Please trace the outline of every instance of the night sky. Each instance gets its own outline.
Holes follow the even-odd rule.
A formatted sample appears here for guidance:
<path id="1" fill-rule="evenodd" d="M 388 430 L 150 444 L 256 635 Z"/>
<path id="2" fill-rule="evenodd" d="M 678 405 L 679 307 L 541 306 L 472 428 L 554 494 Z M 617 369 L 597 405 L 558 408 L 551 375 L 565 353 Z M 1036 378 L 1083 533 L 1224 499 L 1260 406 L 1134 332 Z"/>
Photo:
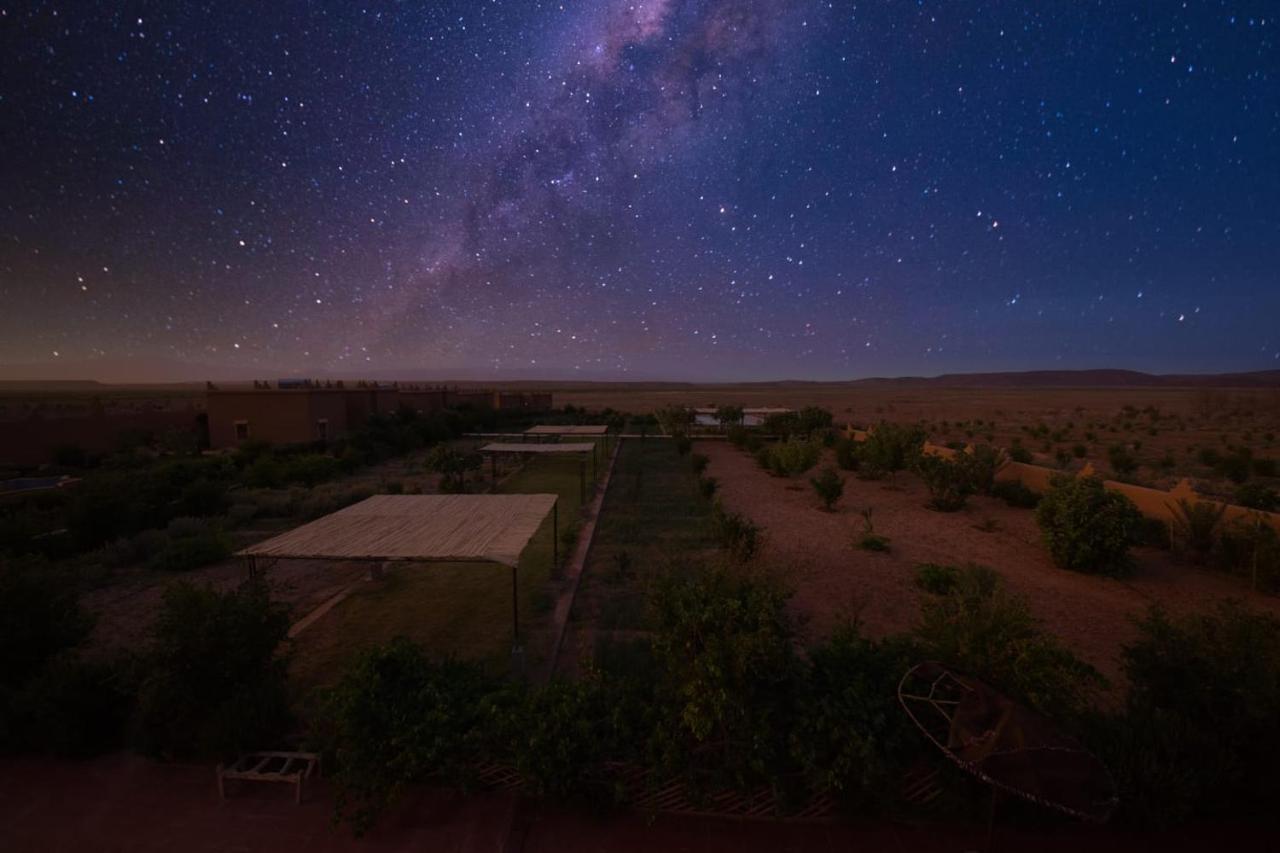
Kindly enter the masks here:
<path id="1" fill-rule="evenodd" d="M 135 365 L 270 378 L 300 374 L 720 379 L 829 378 L 1003 369 L 1125 367 L 1163 372 L 1280 368 L 1280 11 L 1275 2 L 811 2 L 807 0 L 466 0 L 462 2 L 0 2 L 0 364 Z"/>

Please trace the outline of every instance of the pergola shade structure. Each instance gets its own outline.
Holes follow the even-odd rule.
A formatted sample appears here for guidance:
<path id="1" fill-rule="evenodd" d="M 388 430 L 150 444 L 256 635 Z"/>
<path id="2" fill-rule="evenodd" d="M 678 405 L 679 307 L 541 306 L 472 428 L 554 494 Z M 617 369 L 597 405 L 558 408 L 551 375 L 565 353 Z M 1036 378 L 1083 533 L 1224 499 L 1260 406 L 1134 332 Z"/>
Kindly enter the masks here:
<path id="1" fill-rule="evenodd" d="M 592 479 L 595 480 L 597 473 L 596 443 L 573 443 L 533 444 L 496 442 L 488 444 L 480 448 L 479 453 L 489 456 L 491 463 L 491 477 L 495 484 L 497 479 L 496 466 L 496 457 L 505 454 L 526 456 L 553 455 L 581 455 L 582 459 L 580 467 L 580 503 L 586 503 L 586 478 L 585 473 L 586 457 L 590 456 L 592 468 Z"/>
<path id="2" fill-rule="evenodd" d="M 553 425 L 548 424 L 531 427 L 522 434 L 521 440 L 533 439 L 540 442 L 546 437 L 556 440 L 561 440 L 565 438 L 588 439 L 603 439 L 607 454 L 609 447 L 609 427 L 605 425 Z"/>
<path id="3" fill-rule="evenodd" d="M 298 559 L 383 562 L 460 562 L 497 563 L 512 568 L 513 636 L 519 645 L 517 579 L 520 556 L 548 515 L 553 514 L 553 550 L 558 539 L 557 496 L 550 494 L 517 494 L 509 495 L 378 495 L 237 552 L 253 569 L 257 560 Z"/>

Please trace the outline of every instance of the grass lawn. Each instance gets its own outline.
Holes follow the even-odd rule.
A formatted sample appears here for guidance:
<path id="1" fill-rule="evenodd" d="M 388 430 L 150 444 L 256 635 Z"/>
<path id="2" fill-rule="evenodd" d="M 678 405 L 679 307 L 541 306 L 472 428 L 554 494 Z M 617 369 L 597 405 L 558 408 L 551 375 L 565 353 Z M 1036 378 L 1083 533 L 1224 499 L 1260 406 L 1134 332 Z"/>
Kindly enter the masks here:
<path id="1" fill-rule="evenodd" d="M 403 635 L 423 645 L 431 654 L 484 661 L 500 672 L 509 667 L 512 636 L 511 570 L 503 565 L 477 563 L 419 564 L 404 563 L 391 570 L 383 581 L 363 585 L 294 640 L 292 674 L 301 686 L 323 686 L 337 680 L 354 653 Z M 552 517 L 548 517 L 522 555 L 519 576 L 519 606 L 521 635 L 529 668 L 535 667 L 549 655 L 549 618 L 555 595 L 552 561 Z M 550 493 L 559 494 L 559 531 L 580 527 L 579 466 L 578 458 L 534 457 L 502 483 L 498 491 L 509 494 Z M 559 550 L 562 564 L 570 547 L 562 538 Z"/>

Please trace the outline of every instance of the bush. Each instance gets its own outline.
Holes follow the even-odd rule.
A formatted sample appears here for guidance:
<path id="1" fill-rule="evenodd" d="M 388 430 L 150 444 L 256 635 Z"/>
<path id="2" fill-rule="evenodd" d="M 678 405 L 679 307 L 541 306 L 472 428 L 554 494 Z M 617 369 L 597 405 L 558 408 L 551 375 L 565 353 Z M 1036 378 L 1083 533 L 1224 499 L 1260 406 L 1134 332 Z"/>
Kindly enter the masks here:
<path id="1" fill-rule="evenodd" d="M 923 454 L 915 462 L 915 470 L 925 483 L 931 495 L 929 506 L 940 511 L 949 512 L 963 509 L 969 495 L 974 491 L 969 475 L 962 463 L 938 456 Z"/>
<path id="2" fill-rule="evenodd" d="M 828 466 L 823 468 L 820 474 L 810 480 L 811 484 L 821 501 L 825 510 L 831 511 L 843 492 L 844 480 L 834 468 Z"/>
<path id="3" fill-rule="evenodd" d="M 842 470 L 851 471 L 857 470 L 859 465 L 859 446 L 857 442 L 847 438 L 842 438 L 835 443 L 835 457 L 837 466 Z"/>
<path id="4" fill-rule="evenodd" d="M 1226 509 L 1226 505 L 1210 501 L 1199 501 L 1191 502 L 1185 499 L 1179 499 L 1173 513 L 1172 522 L 1173 540 L 1181 551 L 1189 554 L 1195 563 L 1204 563 L 1218 544 L 1222 522 Z"/>
<path id="5" fill-rule="evenodd" d="M 16 688 L 40 673 L 55 656 L 82 643 L 92 630 L 93 620 L 80 605 L 74 579 L 40 559 L 0 559 L 0 695 L 7 688 Z"/>
<path id="6" fill-rule="evenodd" d="M 709 463 L 709 458 L 704 454 L 697 453 L 690 456 L 690 461 L 691 467 L 695 475 L 701 475 L 706 469 Z"/>
<path id="7" fill-rule="evenodd" d="M 898 683 L 904 673 L 920 659 L 910 638 L 896 637 L 878 641 L 861 637 L 857 623 L 836 630 L 826 644 L 811 650 L 809 674 L 792 735 L 792 752 L 814 790 L 835 794 L 847 810 L 883 812 L 898 794 L 903 771 L 921 750 L 923 742 L 899 706 L 896 697 Z"/>
<path id="8" fill-rule="evenodd" d="M 761 535 L 759 527 L 740 513 L 726 511 L 720 501 L 716 501 L 712 508 L 711 521 L 714 533 L 722 548 L 726 549 L 733 558 L 739 561 L 748 561 L 754 557 L 759 547 Z"/>
<path id="9" fill-rule="evenodd" d="M 1274 489 L 1258 483 L 1250 483 L 1239 486 L 1236 490 L 1234 500 L 1237 505 L 1243 506 L 1267 512 L 1274 512 L 1280 509 L 1280 493 Z"/>
<path id="10" fill-rule="evenodd" d="M 715 477 L 703 476 L 698 478 L 698 485 L 699 493 L 705 498 L 709 499 L 713 497 L 718 487 L 718 481 Z"/>
<path id="11" fill-rule="evenodd" d="M 921 590 L 934 595 L 946 595 L 956 589 L 960 581 L 960 571 L 957 567 L 932 563 L 923 563 L 916 566 L 916 575 L 915 584 Z"/>
<path id="12" fill-rule="evenodd" d="M 0 752 L 38 753 L 75 758 L 89 757 L 119 748 L 122 742 L 131 699 L 128 684 L 121 667 L 84 661 L 72 653 L 64 653 L 52 659 L 45 668 L 15 693 L 7 714 L 0 709 Z"/>
<path id="13" fill-rule="evenodd" d="M 732 445 L 740 449 L 744 448 L 749 437 L 750 433 L 744 426 L 732 426 L 726 431 L 727 438 Z"/>
<path id="14" fill-rule="evenodd" d="M 1101 750 L 1118 782 L 1122 807 L 1132 820 L 1164 826 L 1193 816 L 1254 817 L 1269 813 L 1275 765 L 1280 761 L 1280 731 L 1274 723 L 1280 716 L 1280 623 L 1272 616 L 1249 611 L 1236 604 L 1220 604 L 1217 612 L 1174 619 L 1155 608 L 1139 623 L 1141 639 L 1124 650 L 1124 668 L 1131 685 L 1124 717 L 1113 721 Z"/>
<path id="15" fill-rule="evenodd" d="M 1272 526 L 1261 519 L 1243 518 L 1226 528 L 1221 535 L 1216 560 L 1219 567 L 1249 580 L 1253 589 L 1270 594 L 1280 593 L 1280 536 Z"/>
<path id="16" fill-rule="evenodd" d="M 682 566 L 659 581 L 652 597 L 656 631 L 652 642 L 657 680 L 653 697 L 660 712 L 655 716 L 651 752 L 658 772 L 683 779 L 695 795 L 719 788 L 749 790 L 763 783 L 776 783 L 789 760 L 789 728 L 799 675 L 785 593 L 774 585 L 718 569 Z"/>
<path id="17" fill-rule="evenodd" d="M 675 448 L 679 456 L 684 456 L 690 453 L 692 445 L 692 441 L 687 435 L 682 433 L 675 436 L 674 439 Z"/>
<path id="18" fill-rule="evenodd" d="M 1081 661 L 1042 628 L 1022 600 L 1007 592 L 999 576 L 991 569 L 973 565 L 926 572 L 930 582 L 944 591 L 923 602 L 920 626 L 914 632 L 926 655 L 979 677 L 1012 696 L 1051 716 L 1080 713 L 1088 708 L 1098 690 L 1106 684 L 1100 674 Z"/>
<path id="19" fill-rule="evenodd" d="M 979 494 L 990 495 L 995 485 L 995 475 L 1006 460 L 1005 453 L 989 445 L 975 445 L 966 453 L 958 454 L 954 461 L 959 464 L 972 489 Z"/>
<path id="20" fill-rule="evenodd" d="M 1108 461 L 1112 471 L 1120 478 L 1126 478 L 1132 475 L 1138 468 L 1138 463 L 1136 459 L 1129 451 L 1127 447 L 1121 444 L 1117 444 L 1108 449 Z"/>
<path id="21" fill-rule="evenodd" d="M 1021 462 L 1028 465 L 1035 461 L 1035 456 L 1028 450 L 1020 444 L 1015 441 L 1012 447 L 1009 448 L 1009 458 L 1016 462 Z"/>
<path id="22" fill-rule="evenodd" d="M 498 712 L 496 724 L 499 754 L 509 756 L 529 791 L 536 796 L 561 799 L 581 798 L 597 804 L 612 804 L 619 799 L 605 762 L 634 756 L 647 733 L 638 724 L 648 706 L 645 700 L 651 697 L 627 695 L 625 688 L 590 668 L 583 676 L 574 680 L 555 679 L 542 688 L 522 692 L 516 700 Z"/>
<path id="23" fill-rule="evenodd" d="M 991 491 L 991 496 L 1004 500 L 1007 505 L 1011 507 L 1033 509 L 1038 506 L 1041 496 L 1017 480 L 994 482 Z"/>
<path id="24" fill-rule="evenodd" d="M 220 529 L 201 525 L 196 529 L 189 529 L 188 525 L 179 523 L 196 521 L 193 519 L 176 519 L 171 524 L 166 543 L 147 560 L 147 567 L 153 570 L 174 572 L 191 570 L 229 558 L 232 552 L 230 540 Z M 172 529 L 175 525 L 179 525 L 176 530 Z"/>
<path id="25" fill-rule="evenodd" d="M 821 445 L 808 439 L 793 437 L 767 446 L 768 468 L 777 476 L 797 476 L 810 470 L 818 461 L 821 455 Z"/>
<path id="26" fill-rule="evenodd" d="M 925 440 L 925 432 L 917 427 L 882 422 L 869 433 L 867 438 L 860 446 L 860 462 L 871 469 L 891 473 L 910 467 L 921 454 Z"/>
<path id="27" fill-rule="evenodd" d="M 477 757 L 483 755 L 488 741 L 496 685 L 477 665 L 449 661 L 430 662 L 413 643 L 398 637 L 391 644 L 366 651 L 324 700 L 324 721 L 329 750 L 337 760 L 335 809 L 337 818 L 351 824 L 358 834 L 368 829 L 381 810 L 392 803 L 406 786 L 433 776 L 448 781 L 466 780 Z"/>
<path id="28" fill-rule="evenodd" d="M 165 591 L 162 607 L 152 630 L 149 647 L 141 660 L 136 727 L 138 746 L 149 755 L 164 757 L 227 758 L 246 750 L 269 748 L 284 733 L 288 718 L 284 660 L 276 654 L 290 623 L 285 609 L 271 602 L 265 584 L 257 580 L 226 593 L 179 582 Z"/>
<path id="29" fill-rule="evenodd" d="M 1101 480 L 1095 477 L 1055 477 L 1051 491 L 1044 496 L 1036 510 L 1036 517 L 1045 543 L 1055 563 L 1061 568 L 1084 572 L 1117 576 L 1126 573 L 1131 565 L 1128 549 L 1141 516 L 1130 500 L 1122 495 L 1105 490 Z"/>

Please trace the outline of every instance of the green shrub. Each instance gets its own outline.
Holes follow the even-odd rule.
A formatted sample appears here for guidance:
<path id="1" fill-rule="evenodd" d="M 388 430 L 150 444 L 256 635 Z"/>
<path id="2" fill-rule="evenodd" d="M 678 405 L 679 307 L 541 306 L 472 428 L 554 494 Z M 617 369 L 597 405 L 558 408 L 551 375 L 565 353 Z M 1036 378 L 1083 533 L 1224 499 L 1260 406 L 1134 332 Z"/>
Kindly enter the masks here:
<path id="1" fill-rule="evenodd" d="M 1242 518 L 1223 530 L 1217 546 L 1216 561 L 1218 567 L 1248 580 L 1253 589 L 1270 594 L 1280 593 L 1280 536 L 1271 525 L 1258 518 Z"/>
<path id="2" fill-rule="evenodd" d="M 1034 509 L 1039 504 L 1041 496 L 1017 480 L 1009 480 L 994 483 L 991 490 L 991 496 L 1004 500 L 1009 507 Z"/>
<path id="3" fill-rule="evenodd" d="M 695 795 L 724 787 L 748 791 L 763 783 L 776 783 L 789 761 L 789 734 L 799 674 L 785 592 L 772 584 L 718 568 L 680 567 L 660 580 L 653 592 L 655 631 L 652 645 L 657 676 L 653 699 L 660 711 L 655 717 L 651 747 L 656 769 L 664 775 L 683 779 Z"/>
<path id="4" fill-rule="evenodd" d="M 705 498 L 709 499 L 713 497 L 718 487 L 718 482 L 717 478 L 708 476 L 702 476 L 698 478 L 698 485 L 699 493 Z"/>
<path id="5" fill-rule="evenodd" d="M 7 688 L 15 688 L 40 673 L 55 656 L 82 643 L 92 630 L 93 620 L 80 605 L 74 578 L 41 559 L 0 559 L 0 695 Z"/>
<path id="6" fill-rule="evenodd" d="M 1061 477 L 1055 477 L 1051 491 L 1042 498 L 1036 510 L 1036 517 L 1045 543 L 1055 563 L 1061 568 L 1090 573 L 1121 575 L 1127 572 L 1131 565 L 1129 549 L 1140 515 L 1130 500 L 1122 495 L 1105 490 L 1101 480 L 1095 477 Z"/>
<path id="7" fill-rule="evenodd" d="M 358 834 L 368 830 L 380 812 L 394 801 L 407 785 L 435 777 L 448 781 L 466 781 L 477 758 L 484 755 L 490 739 L 496 686 L 479 666 L 451 661 L 431 662 L 410 641 L 399 637 L 388 645 L 365 651 L 325 699 L 324 727 L 328 750 L 337 758 L 335 813 L 338 819 L 350 823 Z"/>
<path id="8" fill-rule="evenodd" d="M 882 422 L 869 433 L 867 438 L 860 446 L 860 462 L 870 469 L 892 473 L 912 466 L 921 453 L 925 442 L 925 432 L 918 427 Z"/>
<path id="9" fill-rule="evenodd" d="M 1226 505 L 1210 501 L 1197 501 L 1193 502 L 1179 498 L 1173 512 L 1172 522 L 1173 540 L 1179 549 L 1190 556 L 1195 563 L 1204 563 L 1218 543 Z"/>
<path id="10" fill-rule="evenodd" d="M 0 753 L 48 754 L 74 758 L 90 757 L 121 747 L 132 696 L 122 666 L 87 662 L 73 653 L 63 653 L 51 659 L 45 667 L 13 694 L 8 709 L 0 709 Z M 0 705 L 4 704 L 3 690 L 0 690 Z"/>
<path id="11" fill-rule="evenodd" d="M 712 506 L 711 522 L 714 534 L 722 547 L 737 561 L 748 561 L 754 557 L 759 547 L 761 535 L 759 527 L 740 513 L 726 511 L 718 499 Z"/>
<path id="12" fill-rule="evenodd" d="M 843 492 L 844 480 L 833 467 L 828 466 L 823 468 L 818 476 L 810 479 L 811 485 L 821 501 L 825 510 L 831 511 Z"/>
<path id="13" fill-rule="evenodd" d="M 915 470 L 925 483 L 931 495 L 929 506 L 940 511 L 949 512 L 963 509 L 969 495 L 974 491 L 969 475 L 962 463 L 934 455 L 922 454 L 915 463 Z"/>
<path id="14" fill-rule="evenodd" d="M 915 583 L 917 587 L 926 592 L 935 595 L 947 595 L 959 585 L 960 577 L 960 570 L 954 566 L 931 563 L 923 563 L 916 566 L 916 576 Z"/>
<path id="15" fill-rule="evenodd" d="M 1034 462 L 1034 456 L 1028 449 L 1019 443 L 1015 443 L 1008 449 L 1008 455 L 1012 461 L 1027 464 Z"/>
<path id="16" fill-rule="evenodd" d="M 1256 817 L 1269 811 L 1275 766 L 1280 762 L 1280 732 L 1275 723 L 1280 717 L 1280 623 L 1272 616 L 1249 611 L 1237 604 L 1220 604 L 1217 612 L 1174 618 L 1154 608 L 1139 624 L 1140 639 L 1124 650 L 1124 669 L 1131 686 L 1124 716 L 1113 722 L 1100 748 L 1118 783 L 1122 808 L 1131 819 L 1144 824 L 1167 825 L 1192 817 Z"/>
<path id="17" fill-rule="evenodd" d="M 842 470 L 851 471 L 857 470 L 859 466 L 859 444 L 853 440 L 848 438 L 842 438 L 835 443 L 835 457 L 837 466 Z"/>
<path id="18" fill-rule="evenodd" d="M 997 574 L 989 568 L 971 565 L 942 572 L 931 572 L 932 580 L 947 578 L 937 586 L 945 591 L 927 599 L 922 605 L 921 622 L 914 633 L 926 655 L 977 676 L 1049 715 L 1075 714 L 1086 710 L 1105 682 L 1093 668 L 1078 659 L 1052 635 L 1044 631 L 1022 600 L 1008 592 Z"/>
<path id="19" fill-rule="evenodd" d="M 519 771 L 527 789 L 532 795 L 560 799 L 579 798 L 599 804 L 613 804 L 619 797 L 605 763 L 634 756 L 647 733 L 638 723 L 648 707 L 645 697 L 627 695 L 624 688 L 590 668 L 583 676 L 573 680 L 556 679 L 539 689 L 522 691 L 516 700 L 497 712 L 495 725 L 499 754 L 511 756 L 511 764 Z"/>
<path id="20" fill-rule="evenodd" d="M 1006 456 L 1002 451 L 989 445 L 975 445 L 966 453 L 958 454 L 954 461 L 959 464 L 971 488 L 978 494 L 990 495 L 995 485 L 995 475 L 1006 461 Z"/>
<path id="21" fill-rule="evenodd" d="M 680 456 L 684 456 L 690 453 L 692 445 L 692 441 L 686 434 L 680 434 L 675 436 L 674 441 L 676 451 Z"/>
<path id="22" fill-rule="evenodd" d="M 171 522 L 165 545 L 147 559 L 147 567 L 153 570 L 174 572 L 191 570 L 229 558 L 232 551 L 229 538 L 218 528 L 205 525 L 194 519 L 179 518 Z"/>
<path id="23" fill-rule="evenodd" d="M 726 431 L 727 438 L 732 445 L 740 449 L 744 448 L 750 436 L 749 430 L 742 426 L 732 426 Z"/>
<path id="24" fill-rule="evenodd" d="M 1280 510 L 1280 494 L 1277 490 L 1258 483 L 1248 483 L 1238 487 L 1235 492 L 1234 502 L 1238 505 L 1268 512 L 1275 512 Z"/>
<path id="25" fill-rule="evenodd" d="M 818 461 L 821 455 L 821 445 L 813 441 L 795 436 L 768 446 L 769 456 L 769 469 L 778 476 L 797 476 L 810 470 Z"/>
<path id="26" fill-rule="evenodd" d="M 1108 460 L 1111 470 L 1120 478 L 1126 478 L 1132 475 L 1138 468 L 1137 460 L 1124 444 L 1118 444 L 1108 448 Z"/>
<path id="27" fill-rule="evenodd" d="M 909 638 L 897 637 L 877 641 L 861 637 L 857 623 L 836 630 L 828 642 L 810 651 L 809 675 L 799 703 L 799 715 L 792 733 L 792 753 L 807 777 L 812 790 L 832 793 L 848 811 L 881 813 L 894 806 L 904 770 L 922 750 L 923 741 L 902 712 L 896 697 L 898 683 L 904 672 L 920 661 L 918 652 Z"/>
<path id="28" fill-rule="evenodd" d="M 703 474 L 711 460 L 705 454 L 695 453 L 690 456 L 690 461 L 691 467 L 695 475 L 699 475 Z"/>
<path id="29" fill-rule="evenodd" d="M 267 748 L 282 735 L 289 720 L 284 661 L 276 651 L 285 638 L 290 621 L 284 608 L 271 602 L 264 583 L 249 582 L 225 594 L 181 582 L 166 589 L 159 615 L 152 628 L 149 646 L 141 659 L 136 728 L 138 746 L 147 754 L 164 757 L 225 758 L 246 750 Z"/>

